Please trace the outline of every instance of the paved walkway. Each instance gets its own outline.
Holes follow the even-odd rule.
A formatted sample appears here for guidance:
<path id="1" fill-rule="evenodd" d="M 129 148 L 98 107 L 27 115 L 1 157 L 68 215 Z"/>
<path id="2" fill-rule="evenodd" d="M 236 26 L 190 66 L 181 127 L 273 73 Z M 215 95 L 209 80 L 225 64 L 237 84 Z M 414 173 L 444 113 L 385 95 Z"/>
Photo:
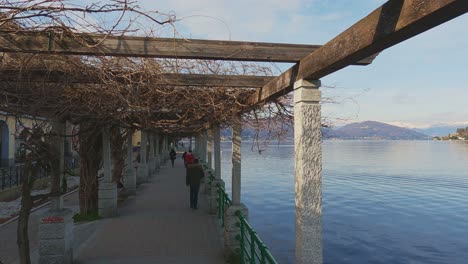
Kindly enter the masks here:
<path id="1" fill-rule="evenodd" d="M 189 208 L 189 189 L 185 185 L 185 169 L 179 156 L 176 163 L 176 168 L 170 168 L 169 161 L 166 167 L 161 168 L 160 173 L 152 177 L 148 183 L 140 185 L 135 196 L 126 201 L 119 209 L 119 217 L 99 221 L 101 223 L 94 233 L 75 253 L 76 259 L 75 263 L 84 264 L 91 264 L 104 263 L 108 264 L 139 263 L 192 263 L 196 264 L 225 263 L 223 258 L 221 238 L 216 228 L 217 220 L 215 216 L 208 214 L 208 208 L 205 196 L 200 194 L 198 211 Z"/>

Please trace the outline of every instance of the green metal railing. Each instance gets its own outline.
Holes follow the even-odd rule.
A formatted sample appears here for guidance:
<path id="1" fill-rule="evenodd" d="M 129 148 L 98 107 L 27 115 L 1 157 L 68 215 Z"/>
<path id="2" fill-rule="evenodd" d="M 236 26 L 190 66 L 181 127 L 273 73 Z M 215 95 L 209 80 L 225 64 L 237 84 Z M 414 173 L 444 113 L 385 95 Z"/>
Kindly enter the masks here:
<path id="1" fill-rule="evenodd" d="M 237 237 L 240 243 L 240 247 L 239 251 L 240 257 L 240 262 L 243 264 L 277 264 L 277 262 L 271 254 L 269 250 L 261 240 L 253 229 L 248 223 L 240 211 L 237 211 L 236 214 L 240 221 L 236 224 L 240 229 L 240 233 Z M 232 202 L 221 185 L 217 184 L 218 190 L 218 217 L 221 221 L 222 226 L 224 226 L 224 213 L 226 206 L 232 203 Z"/>
<path id="2" fill-rule="evenodd" d="M 239 222 L 238 225 L 241 231 L 239 236 L 237 238 L 240 242 L 240 260 L 242 264 L 253 264 L 257 263 L 262 264 L 277 264 L 277 262 L 271 254 L 269 250 L 261 240 L 253 229 L 248 223 L 246 219 L 243 217 L 241 212 L 237 210 L 236 214 L 239 218 Z"/>
<path id="3" fill-rule="evenodd" d="M 207 172 L 208 170 L 208 175 L 207 179 L 208 178 L 209 185 L 210 187 L 215 178 L 214 174 L 214 170 L 209 167 L 207 163 L 202 163 L 203 167 Z"/>
<path id="4" fill-rule="evenodd" d="M 230 204 L 232 203 L 232 202 L 221 186 L 222 185 L 217 184 L 218 190 L 218 199 L 217 197 L 218 205 L 218 218 L 221 219 L 221 223 L 224 228 L 224 215 L 225 207 Z"/>

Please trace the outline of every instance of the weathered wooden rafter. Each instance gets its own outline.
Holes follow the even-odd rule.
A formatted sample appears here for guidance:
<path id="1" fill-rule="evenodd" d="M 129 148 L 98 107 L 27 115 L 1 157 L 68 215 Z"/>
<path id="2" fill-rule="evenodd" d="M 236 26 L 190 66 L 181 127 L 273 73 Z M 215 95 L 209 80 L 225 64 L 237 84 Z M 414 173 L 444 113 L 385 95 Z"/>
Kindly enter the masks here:
<path id="1" fill-rule="evenodd" d="M 321 47 L 304 58 L 296 65 L 277 77 L 248 98 L 246 103 L 253 106 L 266 102 L 292 91 L 294 82 L 300 79 L 319 79 L 331 73 L 335 72 L 360 60 L 381 51 L 463 14 L 468 12 L 468 2 L 464 0 L 391 0 L 386 3 Z"/>
<path id="2" fill-rule="evenodd" d="M 159 78 L 152 84 L 159 85 L 188 86 L 217 87 L 257 88 L 263 86 L 275 78 L 272 76 L 260 76 L 238 75 L 221 75 L 199 74 L 162 73 L 157 75 Z M 0 70 L 0 82 L 4 81 L 13 82 L 42 82 L 57 83 L 61 82 L 76 83 L 98 83 L 101 81 L 100 77 L 87 74 L 77 73 L 73 73 L 57 70 L 50 71 L 41 69 L 35 69 L 24 71 L 14 70 Z M 140 78 L 139 74 L 125 75 L 130 76 L 136 79 Z M 117 81 L 123 82 L 128 80 L 117 77 Z M 119 74 L 114 75 L 119 76 Z"/>
<path id="3" fill-rule="evenodd" d="M 7 52 L 19 52 L 53 54 L 86 55 L 110 56 L 166 58 L 245 61 L 278 62 L 297 62 L 320 47 L 320 45 L 288 44 L 255 42 L 188 39 L 157 38 L 124 36 L 112 36 L 81 34 L 77 34 L 73 37 L 64 35 L 49 34 L 42 32 L 22 32 L 0 31 L 0 51 Z M 369 65 L 376 55 L 356 62 L 355 65 Z"/>

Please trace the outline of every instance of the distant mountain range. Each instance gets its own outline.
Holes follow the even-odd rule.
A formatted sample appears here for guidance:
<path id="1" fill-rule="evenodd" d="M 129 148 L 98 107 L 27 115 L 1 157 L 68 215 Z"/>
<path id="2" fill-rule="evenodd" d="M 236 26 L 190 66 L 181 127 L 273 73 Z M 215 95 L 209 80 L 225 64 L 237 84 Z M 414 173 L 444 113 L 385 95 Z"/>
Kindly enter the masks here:
<path id="1" fill-rule="evenodd" d="M 409 129 L 374 121 L 364 121 L 366 122 L 354 123 L 350 124 L 334 129 L 327 128 L 323 130 L 323 137 L 330 139 L 379 139 L 402 140 L 424 140 L 431 139 L 431 137 L 423 133 Z"/>
<path id="2" fill-rule="evenodd" d="M 459 125 L 440 124 L 425 128 L 408 128 L 397 126 L 375 121 L 367 121 L 363 122 L 352 123 L 341 127 L 325 128 L 322 129 L 324 139 L 390 139 L 413 140 L 422 140 L 429 139 L 436 136 L 445 136 L 456 132 L 457 128 L 464 127 Z M 243 127 L 242 136 L 244 138 L 254 138 L 256 133 L 254 128 Z M 230 128 L 222 130 L 221 135 L 224 138 L 230 138 L 231 134 Z M 290 139 L 294 137 L 292 129 L 288 132 L 286 137 Z M 267 138 L 267 131 L 262 131 L 259 136 L 261 138 Z"/>

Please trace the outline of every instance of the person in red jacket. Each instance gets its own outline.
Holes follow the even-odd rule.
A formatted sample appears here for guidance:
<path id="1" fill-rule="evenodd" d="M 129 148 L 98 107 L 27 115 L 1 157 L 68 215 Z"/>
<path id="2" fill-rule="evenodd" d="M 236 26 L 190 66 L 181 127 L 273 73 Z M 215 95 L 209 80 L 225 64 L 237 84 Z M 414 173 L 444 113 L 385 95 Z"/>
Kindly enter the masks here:
<path id="1" fill-rule="evenodd" d="M 191 149 L 188 150 L 190 151 L 186 154 L 184 159 L 185 161 L 186 167 L 189 164 L 193 164 L 194 162 L 195 157 L 194 156 Z"/>

